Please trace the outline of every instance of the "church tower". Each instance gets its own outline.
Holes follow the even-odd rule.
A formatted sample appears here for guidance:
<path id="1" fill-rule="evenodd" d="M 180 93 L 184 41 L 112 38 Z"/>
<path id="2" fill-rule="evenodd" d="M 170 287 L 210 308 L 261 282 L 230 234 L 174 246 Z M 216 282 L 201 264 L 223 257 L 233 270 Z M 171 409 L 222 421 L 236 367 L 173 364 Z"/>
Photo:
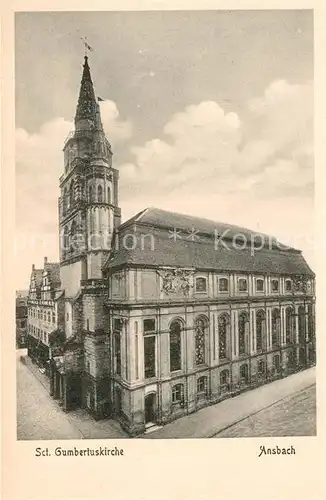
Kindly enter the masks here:
<path id="1" fill-rule="evenodd" d="M 118 206 L 118 171 L 112 168 L 112 155 L 111 146 L 104 133 L 100 113 L 100 109 L 95 94 L 87 56 L 85 56 L 80 90 L 75 118 L 75 130 L 69 134 L 64 145 L 64 173 L 60 180 L 61 196 L 59 200 L 60 252 L 60 260 L 62 271 L 63 285 L 68 296 L 75 295 L 78 280 L 102 279 L 101 269 L 110 249 L 111 238 L 114 230 L 120 223 L 121 212 Z"/>
<path id="2" fill-rule="evenodd" d="M 121 223 L 121 212 L 118 206 L 118 171 L 112 167 L 112 153 L 111 146 L 104 133 L 98 101 L 94 89 L 87 56 L 85 56 L 81 83 L 75 118 L 75 128 L 68 136 L 64 145 L 64 172 L 60 179 L 61 195 L 59 199 L 60 257 L 60 277 L 64 300 L 63 329 L 68 344 L 78 346 L 71 357 L 69 373 L 73 373 L 73 392 L 67 388 L 67 394 L 77 394 L 81 405 L 87 407 L 92 414 L 99 416 L 106 414 L 109 401 L 109 380 L 110 360 L 108 311 L 106 307 L 107 296 L 107 283 L 102 274 L 102 267 L 109 254 L 111 241 L 114 230 Z"/>

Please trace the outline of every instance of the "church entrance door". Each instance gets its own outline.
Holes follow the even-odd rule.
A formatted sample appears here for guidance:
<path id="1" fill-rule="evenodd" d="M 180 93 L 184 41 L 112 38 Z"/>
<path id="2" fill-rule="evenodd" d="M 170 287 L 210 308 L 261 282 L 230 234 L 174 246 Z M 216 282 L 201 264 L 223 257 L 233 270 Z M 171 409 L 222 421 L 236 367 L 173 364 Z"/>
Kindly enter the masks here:
<path id="1" fill-rule="evenodd" d="M 152 394 L 148 394 L 145 398 L 145 424 L 152 422 L 152 424 L 155 420 L 155 412 L 156 394 L 154 393 L 150 393 Z"/>

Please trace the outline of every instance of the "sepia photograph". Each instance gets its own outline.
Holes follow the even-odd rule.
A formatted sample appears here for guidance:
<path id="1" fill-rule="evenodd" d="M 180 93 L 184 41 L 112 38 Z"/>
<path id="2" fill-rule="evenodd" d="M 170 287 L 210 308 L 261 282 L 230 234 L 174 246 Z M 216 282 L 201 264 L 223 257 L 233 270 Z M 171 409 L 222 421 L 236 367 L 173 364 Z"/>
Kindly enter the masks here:
<path id="1" fill-rule="evenodd" d="M 16 215 L 15 240 L 17 441 L 99 439 L 139 439 L 230 438 L 316 436 L 316 365 L 314 211 L 314 10 L 274 10 L 51 11 L 15 12 L 15 147 Z M 261 454 L 293 454 L 291 443 L 288 447 L 263 448 Z"/>

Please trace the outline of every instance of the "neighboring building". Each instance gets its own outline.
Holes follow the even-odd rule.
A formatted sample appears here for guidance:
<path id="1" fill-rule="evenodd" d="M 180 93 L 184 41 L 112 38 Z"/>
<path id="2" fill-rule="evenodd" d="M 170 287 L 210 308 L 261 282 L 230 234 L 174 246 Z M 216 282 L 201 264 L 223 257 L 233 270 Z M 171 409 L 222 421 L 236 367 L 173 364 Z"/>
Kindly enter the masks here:
<path id="1" fill-rule="evenodd" d="M 45 256 L 43 269 L 35 269 L 34 264 L 32 269 L 28 299 L 28 339 L 27 343 L 28 351 L 28 355 L 43 368 L 48 368 L 50 356 L 50 335 L 57 330 L 60 317 L 60 298 L 62 295 L 60 288 L 60 264 L 48 262 Z"/>
<path id="2" fill-rule="evenodd" d="M 16 348 L 22 348 L 26 346 L 27 334 L 27 296 L 21 291 L 16 292 Z"/>
<path id="3" fill-rule="evenodd" d="M 45 296 L 44 270 L 33 269 L 29 296 L 31 356 L 42 343 L 42 357 L 48 359 L 52 394 L 66 410 L 78 406 L 86 407 L 96 418 L 115 417 L 132 436 L 145 431 L 147 425 L 164 423 L 235 394 L 306 367 L 315 363 L 315 288 L 314 275 L 299 250 L 285 248 L 274 239 L 262 234 L 263 245 L 250 230 L 152 208 L 146 209 L 121 225 L 121 215 L 118 203 L 118 172 L 113 168 L 111 147 L 104 133 L 86 56 L 75 120 L 75 130 L 69 134 L 64 146 L 64 173 L 60 180 L 61 196 L 59 200 L 60 250 L 60 280 L 56 263 L 55 279 L 49 272 L 50 298 Z M 54 311 L 53 324 L 43 321 Z M 226 231 L 224 243 L 217 237 Z"/>

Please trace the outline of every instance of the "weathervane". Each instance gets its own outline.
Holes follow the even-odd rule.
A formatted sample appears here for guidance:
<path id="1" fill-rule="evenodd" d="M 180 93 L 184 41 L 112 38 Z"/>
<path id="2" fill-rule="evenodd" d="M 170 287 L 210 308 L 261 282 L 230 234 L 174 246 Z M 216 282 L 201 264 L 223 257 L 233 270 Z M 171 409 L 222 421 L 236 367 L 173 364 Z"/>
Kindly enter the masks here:
<path id="1" fill-rule="evenodd" d="M 85 56 L 87 57 L 89 51 L 94 51 L 94 49 L 89 45 L 87 41 L 87 37 L 81 37 L 82 42 L 83 41 L 85 49 Z"/>

